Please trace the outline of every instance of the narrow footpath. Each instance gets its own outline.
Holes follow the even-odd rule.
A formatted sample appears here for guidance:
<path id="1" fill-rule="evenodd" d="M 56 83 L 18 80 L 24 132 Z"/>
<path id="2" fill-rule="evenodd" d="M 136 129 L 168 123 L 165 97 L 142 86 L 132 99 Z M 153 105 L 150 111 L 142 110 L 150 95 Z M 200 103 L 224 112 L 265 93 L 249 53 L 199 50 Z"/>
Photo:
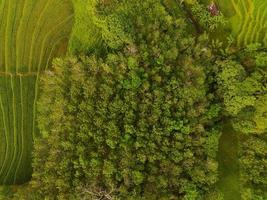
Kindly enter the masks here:
<path id="1" fill-rule="evenodd" d="M 223 128 L 222 134 L 219 141 L 218 157 L 219 165 L 219 179 L 218 187 L 223 194 L 224 196 L 224 200 L 239 200 L 241 199 L 240 190 L 240 183 L 239 181 L 240 175 L 238 159 L 238 151 L 239 147 L 238 140 L 238 135 L 229 124 L 225 124 Z"/>

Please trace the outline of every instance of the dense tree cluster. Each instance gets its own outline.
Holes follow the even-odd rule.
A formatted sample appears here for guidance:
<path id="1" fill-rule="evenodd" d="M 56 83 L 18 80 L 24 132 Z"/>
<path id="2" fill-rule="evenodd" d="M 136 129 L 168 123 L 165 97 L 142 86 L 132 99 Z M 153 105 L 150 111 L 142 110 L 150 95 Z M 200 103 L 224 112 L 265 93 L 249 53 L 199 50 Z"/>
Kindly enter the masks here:
<path id="1" fill-rule="evenodd" d="M 37 193 L 46 197 L 64 199 L 78 198 L 75 194 L 87 195 L 87 190 L 96 195 L 103 191 L 121 199 L 177 199 L 182 198 L 189 199 L 200 198 L 214 191 L 217 178 L 217 166 L 216 155 L 219 133 L 214 123 L 219 113 L 216 105 L 212 103 L 214 98 L 210 92 L 209 77 L 212 57 L 205 38 L 201 36 L 196 44 L 194 37 L 187 32 L 187 23 L 178 15 L 172 15 L 160 1 L 146 1 L 145 3 L 133 5 L 124 16 L 130 17 L 134 32 L 130 33 L 131 42 L 124 45 L 123 49 L 116 50 L 101 58 L 94 56 L 85 56 L 73 57 L 55 61 L 52 71 L 48 71 L 43 78 L 42 93 L 38 106 L 39 118 L 38 122 L 41 133 L 40 139 L 36 139 L 34 163 L 35 171 L 33 175 L 32 187 L 36 189 Z M 110 36 L 106 42 L 111 48 L 120 48 L 114 44 Z M 113 36 L 119 33 L 120 27 L 112 25 L 116 30 L 112 30 Z M 111 17 L 111 23 L 118 22 L 116 15 Z"/>
<path id="2" fill-rule="evenodd" d="M 138 62 L 135 66 L 128 65 L 132 58 L 113 54 L 104 62 L 95 58 L 83 58 L 79 61 L 73 57 L 55 64 L 53 74 L 45 76 L 43 97 L 39 101 L 39 126 L 44 138 L 40 140 L 36 146 L 35 170 L 33 181 L 39 192 L 48 196 L 61 195 L 63 199 L 69 197 L 77 187 L 99 188 L 108 191 L 112 191 L 123 199 L 147 198 L 176 199 L 183 196 L 200 195 L 214 189 L 214 184 L 217 179 L 217 163 L 215 159 L 219 134 L 215 128 L 211 128 L 213 115 L 211 106 L 208 102 L 210 98 L 204 81 L 206 77 L 202 71 L 204 67 L 199 64 L 192 63 L 190 71 L 194 77 L 198 76 L 199 81 L 190 83 L 191 77 L 185 76 L 180 79 L 175 78 L 178 74 L 189 73 L 184 71 L 183 65 L 163 65 L 156 72 L 154 67 L 140 65 L 143 60 Z M 58 180 L 55 182 L 45 183 L 45 180 Z M 46 105 L 54 105 L 52 109 Z"/>

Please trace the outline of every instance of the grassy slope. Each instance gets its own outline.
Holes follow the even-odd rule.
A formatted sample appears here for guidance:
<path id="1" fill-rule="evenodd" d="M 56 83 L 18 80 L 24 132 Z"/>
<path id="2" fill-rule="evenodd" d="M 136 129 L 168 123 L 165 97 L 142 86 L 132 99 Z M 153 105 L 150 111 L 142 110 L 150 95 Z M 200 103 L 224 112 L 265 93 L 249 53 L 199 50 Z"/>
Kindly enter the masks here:
<path id="1" fill-rule="evenodd" d="M 61 55 L 66 52 L 66 43 L 69 37 L 72 25 L 73 14 L 72 5 L 70 0 L 0 0 L 0 42 L 1 46 L 0 51 L 0 136 L 2 139 L 0 141 L 0 184 L 7 184 L 22 183 L 26 181 L 30 178 L 31 170 L 31 153 L 33 137 L 36 129 L 35 122 L 35 103 L 37 95 L 37 85 L 40 72 L 46 69 L 54 56 Z"/>

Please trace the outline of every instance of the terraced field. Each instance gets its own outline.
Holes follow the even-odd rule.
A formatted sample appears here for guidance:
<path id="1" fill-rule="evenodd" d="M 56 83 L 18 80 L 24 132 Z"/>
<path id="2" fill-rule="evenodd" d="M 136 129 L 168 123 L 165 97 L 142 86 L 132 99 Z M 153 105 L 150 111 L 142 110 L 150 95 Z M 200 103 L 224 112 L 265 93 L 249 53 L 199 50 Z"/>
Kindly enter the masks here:
<path id="1" fill-rule="evenodd" d="M 65 54 L 73 20 L 73 12 L 71 0 L 0 0 L 0 139 L 0 184 L 20 184 L 30 179 L 31 173 L 31 154 L 33 139 L 36 132 L 35 113 L 35 108 L 37 95 L 39 74 L 44 70 L 48 68 L 54 56 Z"/>
<path id="2" fill-rule="evenodd" d="M 216 4 L 217 4 L 219 8 L 230 21 L 229 27 L 232 31 L 232 35 L 236 38 L 237 44 L 239 46 L 244 46 L 254 42 L 260 42 L 267 46 L 267 0 L 216 0 Z"/>

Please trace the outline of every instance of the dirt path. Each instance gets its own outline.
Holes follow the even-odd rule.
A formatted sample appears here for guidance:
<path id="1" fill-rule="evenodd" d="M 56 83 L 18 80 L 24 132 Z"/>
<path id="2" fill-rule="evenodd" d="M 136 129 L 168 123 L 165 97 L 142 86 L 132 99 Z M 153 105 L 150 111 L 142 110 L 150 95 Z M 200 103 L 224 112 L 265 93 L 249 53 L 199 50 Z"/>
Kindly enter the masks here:
<path id="1" fill-rule="evenodd" d="M 219 147 L 218 156 L 219 166 L 220 180 L 218 184 L 218 186 L 220 190 L 223 194 L 224 196 L 224 200 L 239 200 L 241 199 L 240 192 L 239 171 L 238 154 L 238 138 L 237 134 L 229 124 L 228 124 L 224 126 L 222 135 L 219 141 Z"/>

